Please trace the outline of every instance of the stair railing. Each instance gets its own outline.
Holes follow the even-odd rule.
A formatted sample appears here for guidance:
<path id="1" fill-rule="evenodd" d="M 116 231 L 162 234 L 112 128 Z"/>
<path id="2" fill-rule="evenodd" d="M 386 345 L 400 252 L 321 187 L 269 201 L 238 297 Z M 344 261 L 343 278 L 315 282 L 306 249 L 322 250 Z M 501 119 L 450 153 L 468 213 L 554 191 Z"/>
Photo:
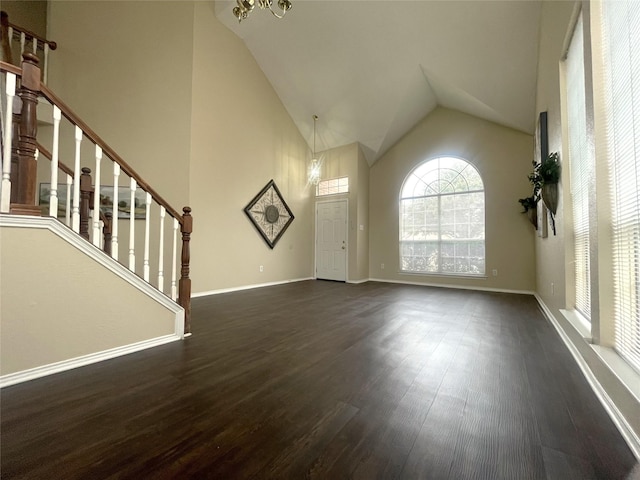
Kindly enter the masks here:
<path id="1" fill-rule="evenodd" d="M 19 46 L 19 53 L 20 59 L 25 51 L 30 51 L 35 55 L 41 58 L 43 66 L 43 82 L 47 84 L 48 72 L 49 52 L 55 50 L 57 46 L 56 42 L 48 40 L 24 28 L 9 22 L 9 18 L 7 12 L 0 12 L 1 18 L 1 27 L 2 53 L 3 61 L 9 63 L 13 63 L 13 50 Z"/>
<path id="2" fill-rule="evenodd" d="M 61 191 L 58 187 L 58 174 L 62 164 L 59 159 L 61 140 L 74 146 L 74 167 L 61 169 L 73 187 L 65 199 L 65 215 L 74 231 L 83 235 L 100 248 L 100 219 L 110 227 L 109 251 L 113 259 L 119 262 L 119 218 L 128 223 L 128 263 L 120 262 L 182 306 L 185 311 L 185 333 L 190 333 L 191 296 L 190 263 L 190 239 L 192 231 L 191 207 L 184 207 L 181 214 L 170 205 L 127 163 L 46 86 L 41 83 L 37 56 L 25 52 L 21 69 L 5 62 L 0 62 L 1 82 L 5 89 L 2 105 L 6 106 L 2 146 L 2 180 L 0 184 L 0 213 L 42 215 L 37 200 L 37 154 L 42 153 L 51 160 L 48 216 L 58 218 Z M 53 132 L 51 140 L 51 154 L 37 141 L 37 99 L 51 104 Z M 154 225 L 158 232 L 157 278 L 151 281 L 150 234 L 152 213 L 157 210 Z M 90 162 L 94 162 L 95 181 L 93 187 L 89 171 L 82 172 L 83 156 L 83 139 L 96 149 Z M 136 225 L 144 218 L 144 244 L 141 274 L 136 267 Z M 21 102 L 16 149 L 11 147 L 13 135 L 13 107 L 16 93 Z M 106 183 L 101 180 L 102 161 L 105 157 L 111 163 L 113 175 Z M 60 125 L 64 119 L 74 131 L 73 139 L 61 138 Z M 181 232 L 180 277 L 177 281 L 177 230 Z M 173 240 L 170 252 L 165 251 L 165 237 L 168 229 Z M 165 263 L 170 263 L 172 267 L 170 283 L 165 282 Z M 120 178 L 123 174 L 129 177 L 128 187 L 120 187 Z M 93 220 L 89 222 L 89 203 L 93 208 Z M 17 170 L 12 172 L 12 163 L 17 164 Z M 84 235 L 85 230 L 91 230 L 91 236 Z M 126 195 L 120 196 L 120 190 L 126 190 Z M 170 253 L 171 262 L 164 261 Z M 165 223 L 168 214 L 170 224 Z"/>

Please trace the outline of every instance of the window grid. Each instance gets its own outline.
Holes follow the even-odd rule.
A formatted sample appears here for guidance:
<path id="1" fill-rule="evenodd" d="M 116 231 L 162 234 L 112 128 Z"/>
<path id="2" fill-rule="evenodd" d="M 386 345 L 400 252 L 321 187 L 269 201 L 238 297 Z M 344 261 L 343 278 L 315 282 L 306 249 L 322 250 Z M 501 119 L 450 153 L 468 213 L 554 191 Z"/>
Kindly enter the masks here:
<path id="1" fill-rule="evenodd" d="M 484 192 L 481 178 L 473 166 L 463 160 L 451 157 L 442 157 L 425 162 L 412 171 L 405 180 L 402 191 L 400 203 L 400 270 L 404 272 L 415 273 L 472 275 L 483 275 L 485 270 L 484 219 Z"/>
<path id="2" fill-rule="evenodd" d="M 342 177 L 331 179 L 323 180 L 318 183 L 317 190 L 317 196 L 322 196 L 345 193 L 349 193 L 349 180 L 348 176 L 346 177 Z"/>

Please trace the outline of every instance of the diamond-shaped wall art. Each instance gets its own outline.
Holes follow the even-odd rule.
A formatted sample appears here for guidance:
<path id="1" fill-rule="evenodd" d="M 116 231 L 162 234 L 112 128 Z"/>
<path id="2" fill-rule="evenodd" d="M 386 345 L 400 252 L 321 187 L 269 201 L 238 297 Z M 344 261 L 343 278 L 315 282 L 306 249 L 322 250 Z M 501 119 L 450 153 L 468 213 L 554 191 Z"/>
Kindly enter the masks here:
<path id="1" fill-rule="evenodd" d="M 272 179 L 254 198 L 243 210 L 272 250 L 276 244 L 294 219 L 294 216 L 282 196 L 274 181 Z"/>

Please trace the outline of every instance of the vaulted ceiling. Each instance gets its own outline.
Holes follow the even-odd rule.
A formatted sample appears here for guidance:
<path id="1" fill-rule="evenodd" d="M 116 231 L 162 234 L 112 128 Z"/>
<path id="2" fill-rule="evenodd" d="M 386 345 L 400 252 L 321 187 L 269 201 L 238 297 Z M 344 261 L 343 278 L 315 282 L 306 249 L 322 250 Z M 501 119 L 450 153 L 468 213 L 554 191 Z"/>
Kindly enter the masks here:
<path id="1" fill-rule="evenodd" d="M 359 0 L 292 0 L 293 7 L 281 21 L 257 7 L 240 25 L 232 13 L 236 1 L 216 1 L 216 14 L 219 20 L 243 40 L 274 88 L 305 139 L 312 145 L 314 113 L 319 116 L 317 127 L 317 151 L 323 150 L 359 141 L 371 165 L 415 125 L 438 105 L 458 110 L 531 134 L 534 130 L 538 43 L 541 3 L 537 1 L 519 0 L 506 1 L 396 0 L 369 1 Z"/>

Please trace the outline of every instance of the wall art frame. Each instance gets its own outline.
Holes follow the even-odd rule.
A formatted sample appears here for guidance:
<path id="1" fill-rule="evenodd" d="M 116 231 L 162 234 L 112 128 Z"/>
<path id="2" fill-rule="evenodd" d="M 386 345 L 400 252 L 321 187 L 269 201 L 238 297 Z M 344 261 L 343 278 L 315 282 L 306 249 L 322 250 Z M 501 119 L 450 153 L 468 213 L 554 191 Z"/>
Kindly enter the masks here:
<path id="1" fill-rule="evenodd" d="M 295 217 L 291 210 L 284 199 L 273 179 L 272 178 L 265 186 L 249 203 L 243 210 L 251 222 L 270 248 L 273 249 L 279 240 L 293 221 Z"/>

